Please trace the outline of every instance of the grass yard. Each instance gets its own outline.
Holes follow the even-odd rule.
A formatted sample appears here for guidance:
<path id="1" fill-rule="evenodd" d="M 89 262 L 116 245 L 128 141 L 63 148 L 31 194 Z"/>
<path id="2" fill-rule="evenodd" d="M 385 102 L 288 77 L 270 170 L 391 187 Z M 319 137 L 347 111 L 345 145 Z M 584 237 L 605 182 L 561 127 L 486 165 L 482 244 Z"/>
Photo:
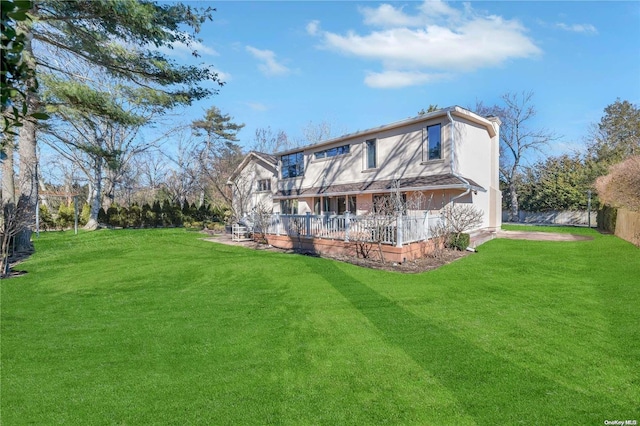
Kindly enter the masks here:
<path id="1" fill-rule="evenodd" d="M 29 274 L 1 282 L 1 367 L 0 422 L 4 425 L 37 424 L 294 424 L 450 424 L 603 425 L 605 420 L 640 419 L 640 250 L 625 241 L 586 229 L 571 231 L 595 236 L 592 241 L 564 242 L 493 240 L 481 246 L 478 252 L 433 272 L 411 275 L 365 269 L 327 259 L 246 249 L 201 241 L 201 234 L 177 229 L 102 231 L 90 233 L 44 233 L 36 243 L 37 253 L 20 267 Z M 569 232 L 566 228 L 553 228 L 552 232 Z"/>

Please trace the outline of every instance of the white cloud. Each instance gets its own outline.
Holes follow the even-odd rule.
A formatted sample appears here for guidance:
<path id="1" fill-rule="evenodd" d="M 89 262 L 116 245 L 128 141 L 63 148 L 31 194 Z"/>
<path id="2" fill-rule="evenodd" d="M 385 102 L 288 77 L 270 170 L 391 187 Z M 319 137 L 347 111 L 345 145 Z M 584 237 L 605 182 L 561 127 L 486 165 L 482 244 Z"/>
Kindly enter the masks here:
<path id="1" fill-rule="evenodd" d="M 270 50 L 261 50 L 251 46 L 246 46 L 246 50 L 262 63 L 258 64 L 258 69 L 268 76 L 280 76 L 289 74 L 291 70 L 276 60 L 276 54 Z"/>
<path id="2" fill-rule="evenodd" d="M 255 111 L 263 112 L 268 110 L 269 109 L 267 105 L 257 102 L 246 102 L 246 105 L 251 109 Z"/>
<path id="3" fill-rule="evenodd" d="M 169 46 L 163 46 L 155 49 L 168 56 L 184 58 L 191 56 L 193 51 L 196 51 L 199 55 L 218 56 L 218 52 L 214 49 L 207 46 L 198 41 L 192 41 L 188 46 L 186 43 L 179 41 L 175 41 Z"/>
<path id="4" fill-rule="evenodd" d="M 314 33 L 322 39 L 322 47 L 347 55 L 381 62 L 383 72 L 369 74 L 364 82 L 373 87 L 401 87 L 429 83 L 435 73 L 450 72 L 468 72 L 478 69 L 498 66 L 511 59 L 535 57 L 542 52 L 527 35 L 527 31 L 519 21 L 506 19 L 499 16 L 476 13 L 468 3 L 459 10 L 442 1 L 425 1 L 414 15 L 410 15 L 400 8 L 385 4 L 375 8 L 360 8 L 364 22 L 382 28 L 362 35 L 352 31 L 343 34 L 321 31 L 317 20 L 313 25 Z"/>
<path id="5" fill-rule="evenodd" d="M 217 69 L 214 69 L 214 72 L 217 73 L 219 81 L 226 83 L 230 82 L 232 79 L 232 78 L 231 74 L 227 73 Z"/>
<path id="6" fill-rule="evenodd" d="M 320 30 L 320 24 L 318 20 L 313 20 L 307 24 L 306 29 L 307 33 L 313 36 L 317 35 Z"/>
<path id="7" fill-rule="evenodd" d="M 431 74 L 414 71 L 386 71 L 381 73 L 369 72 L 364 81 L 369 87 L 386 89 L 389 88 L 400 88 L 412 86 L 429 83 L 443 78 L 444 76 L 440 74 Z"/>
<path id="8" fill-rule="evenodd" d="M 596 27 L 590 24 L 576 24 L 556 23 L 556 27 L 566 31 L 581 33 L 588 34 L 598 34 Z"/>
<path id="9" fill-rule="evenodd" d="M 363 7 L 359 9 L 364 18 L 364 24 L 383 27 L 406 26 L 414 26 L 418 25 L 423 21 L 420 17 L 406 15 L 401 8 L 398 9 L 388 4 L 382 4 L 377 8 Z"/>

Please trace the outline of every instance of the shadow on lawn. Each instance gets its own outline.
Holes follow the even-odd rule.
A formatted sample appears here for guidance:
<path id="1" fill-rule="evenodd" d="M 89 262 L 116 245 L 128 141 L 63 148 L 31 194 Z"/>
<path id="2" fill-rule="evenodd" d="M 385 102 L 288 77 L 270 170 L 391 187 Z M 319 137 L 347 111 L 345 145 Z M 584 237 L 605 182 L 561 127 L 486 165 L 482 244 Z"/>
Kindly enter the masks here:
<path id="1" fill-rule="evenodd" d="M 472 416 L 478 424 L 554 424 L 601 423 L 607 414 L 626 411 L 623 407 L 611 401 L 573 389 L 488 352 L 436 325 L 407 311 L 397 304 L 341 270 L 335 263 L 310 261 L 308 266 L 317 274 L 323 277 L 378 328 L 388 342 L 400 348 L 430 375 L 434 377 L 456 397 L 460 408 L 466 414 Z"/>

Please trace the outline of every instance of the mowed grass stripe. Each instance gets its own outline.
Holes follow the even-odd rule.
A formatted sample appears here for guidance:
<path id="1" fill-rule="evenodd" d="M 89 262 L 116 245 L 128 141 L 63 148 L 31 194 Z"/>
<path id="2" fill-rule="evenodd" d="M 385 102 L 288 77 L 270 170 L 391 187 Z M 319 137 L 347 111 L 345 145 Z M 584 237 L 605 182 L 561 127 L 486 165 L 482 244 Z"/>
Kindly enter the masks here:
<path id="1" fill-rule="evenodd" d="M 593 241 L 553 242 L 494 240 L 480 247 L 479 252 L 433 272 L 411 275 L 369 270 L 330 260 L 252 250 L 201 241 L 198 233 L 176 230 L 133 230 L 43 234 L 36 244 L 38 252 L 20 268 L 30 271 L 26 276 L 2 282 L 2 378 L 1 413 L 3 424 L 55 423 L 178 424 L 375 424 L 600 423 L 606 419 L 631 418 L 638 413 L 640 357 L 639 341 L 640 257 L 636 248 L 612 236 L 601 236 L 590 230 L 580 230 L 595 237 Z"/>

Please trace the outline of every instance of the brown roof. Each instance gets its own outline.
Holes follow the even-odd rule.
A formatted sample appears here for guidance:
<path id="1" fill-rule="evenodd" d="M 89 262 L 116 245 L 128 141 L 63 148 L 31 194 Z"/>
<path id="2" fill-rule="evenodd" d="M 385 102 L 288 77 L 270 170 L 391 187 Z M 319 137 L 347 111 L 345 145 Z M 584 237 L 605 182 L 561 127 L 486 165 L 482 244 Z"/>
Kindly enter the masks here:
<path id="1" fill-rule="evenodd" d="M 283 197 L 300 196 L 304 197 L 337 195 L 350 193 L 379 192 L 390 192 L 394 187 L 394 180 L 386 180 L 382 181 L 376 181 L 322 186 L 307 188 L 297 188 L 289 190 L 280 190 L 274 195 L 277 197 Z M 466 183 L 460 178 L 452 174 L 443 174 L 399 179 L 400 189 L 409 189 L 413 190 L 443 188 L 441 189 L 454 188 L 467 188 Z M 472 180 L 465 178 L 473 189 L 484 191 L 486 190 Z"/>

